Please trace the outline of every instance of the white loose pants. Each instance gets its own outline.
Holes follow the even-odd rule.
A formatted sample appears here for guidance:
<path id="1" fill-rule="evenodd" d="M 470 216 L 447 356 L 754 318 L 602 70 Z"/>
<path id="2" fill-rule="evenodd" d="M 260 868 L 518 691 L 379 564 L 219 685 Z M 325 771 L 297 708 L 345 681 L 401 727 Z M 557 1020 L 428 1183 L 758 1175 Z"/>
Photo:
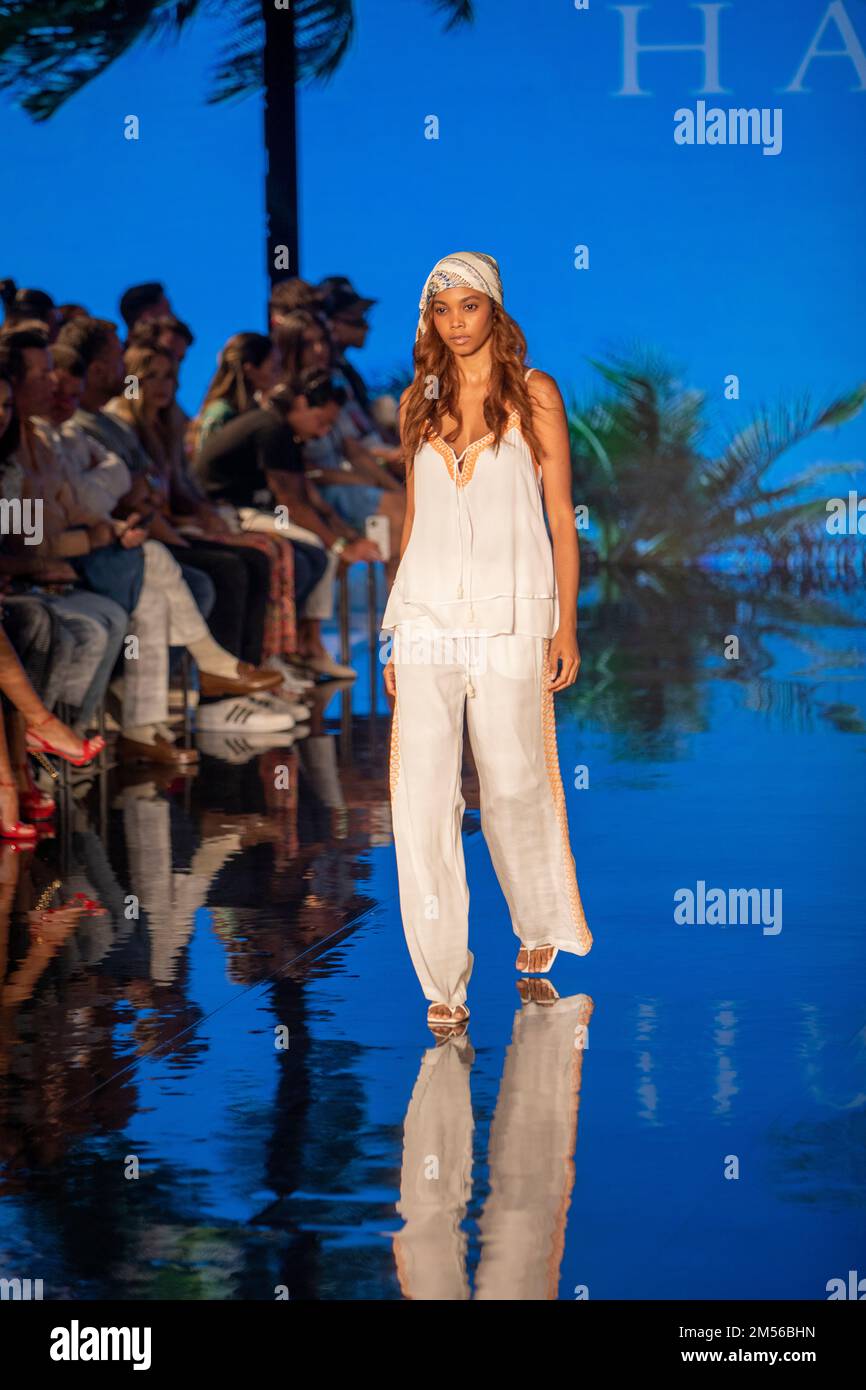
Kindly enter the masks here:
<path id="1" fill-rule="evenodd" d="M 424 621 L 398 624 L 392 646 L 396 684 L 389 762 L 392 815 L 402 917 L 408 948 L 426 999 L 454 1007 L 465 1000 L 474 958 L 468 947 L 468 896 L 461 829 L 465 804 L 461 787 L 464 712 L 479 778 L 482 829 L 517 937 L 528 949 L 550 944 L 577 955 L 587 955 L 592 943 L 578 888 L 557 751 L 553 693 L 548 689 L 550 639 L 520 634 L 452 636 Z"/>
<path id="2" fill-rule="evenodd" d="M 144 544 L 144 580 L 138 603 L 130 617 L 127 633 L 138 638 L 138 658 L 124 662 L 123 719 L 124 729 L 168 720 L 169 646 L 186 646 L 208 634 L 208 628 L 184 579 L 180 566 L 164 545 L 148 539 Z"/>

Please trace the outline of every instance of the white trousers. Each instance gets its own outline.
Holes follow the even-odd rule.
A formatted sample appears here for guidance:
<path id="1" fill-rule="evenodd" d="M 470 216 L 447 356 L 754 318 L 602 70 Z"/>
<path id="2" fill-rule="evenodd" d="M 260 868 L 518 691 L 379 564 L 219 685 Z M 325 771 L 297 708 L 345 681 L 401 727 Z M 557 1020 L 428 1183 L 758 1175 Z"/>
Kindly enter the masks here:
<path id="1" fill-rule="evenodd" d="M 517 938 L 529 949 L 549 944 L 578 955 L 587 955 L 592 943 L 578 888 L 556 742 L 554 698 L 548 687 L 550 639 L 520 634 L 453 638 L 427 623 L 416 621 L 397 625 L 392 646 L 396 683 L 389 761 L 392 816 L 402 916 L 408 949 L 426 999 L 454 1007 L 465 1000 L 474 958 L 468 947 L 468 896 L 461 828 L 465 805 L 461 785 L 464 712 L 479 778 L 482 829 Z"/>
<path id="2" fill-rule="evenodd" d="M 138 657 L 124 662 L 123 698 L 123 726 L 127 728 L 166 721 L 168 717 L 169 646 L 187 646 L 208 634 L 208 628 L 184 579 L 179 564 L 161 542 L 147 540 L 144 544 L 144 580 L 138 604 L 131 615 L 127 633 L 138 638 Z"/>

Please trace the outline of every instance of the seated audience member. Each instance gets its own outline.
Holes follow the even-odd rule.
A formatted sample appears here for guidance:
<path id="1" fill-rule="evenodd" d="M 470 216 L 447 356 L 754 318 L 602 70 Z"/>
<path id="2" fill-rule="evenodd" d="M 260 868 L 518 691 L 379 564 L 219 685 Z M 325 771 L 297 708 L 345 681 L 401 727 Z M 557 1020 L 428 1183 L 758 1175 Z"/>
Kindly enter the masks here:
<path id="1" fill-rule="evenodd" d="M 371 400 L 363 377 L 348 360 L 346 354 L 348 349 L 363 349 L 369 332 L 368 312 L 378 301 L 358 295 L 346 276 L 331 276 L 322 281 L 319 286 L 322 296 L 321 312 L 327 322 L 334 350 L 333 369 L 346 379 L 353 398 L 369 419 Z"/>
<path id="2" fill-rule="evenodd" d="M 124 460 L 86 432 L 82 424 L 74 418 L 80 404 L 87 369 L 83 357 L 65 342 L 60 341 L 52 346 L 53 376 L 52 405 L 50 423 L 54 430 L 54 447 L 60 452 L 79 501 L 95 513 L 110 514 L 131 489 L 133 476 Z"/>
<path id="3" fill-rule="evenodd" d="M 51 604 L 49 595 L 26 591 L 18 580 L 18 592 L 12 592 L 16 582 L 4 573 L 7 547 L 4 539 L 0 541 L 0 612 L 4 629 L 44 709 L 34 715 L 32 707 L 29 712 L 61 748 L 79 758 L 85 755 L 85 743 L 71 730 L 61 734 L 61 723 L 49 731 L 47 715 L 62 698 L 74 709 L 91 682 L 103 652 L 103 630 L 98 623 L 85 624 L 83 631 Z M 9 747 L 15 784 L 24 820 L 48 819 L 55 811 L 55 800 L 37 789 L 26 748 L 26 716 L 17 711 L 7 717 Z M 20 433 L 14 406 L 12 383 L 6 364 L 8 356 L 0 346 L 0 491 L 5 497 L 7 462 L 16 449 Z M 15 823 L 18 812 L 7 804 L 0 813 L 6 825 Z M 91 627 L 95 630 L 95 644 L 90 643 Z"/>
<path id="4" fill-rule="evenodd" d="M 231 419 L 258 405 L 261 397 L 274 388 L 281 377 L 279 353 L 267 336 L 253 332 L 241 332 L 229 338 L 220 353 L 216 372 L 210 382 L 200 409 L 193 422 L 190 434 L 190 455 L 195 461 L 209 437 Z"/>
<path id="5" fill-rule="evenodd" d="M 199 460 L 199 475 L 208 498 L 235 507 L 240 525 L 246 529 L 264 530 L 290 536 L 293 541 L 327 553 L 327 570 L 307 598 L 299 631 L 299 651 L 304 664 L 319 674 L 331 677 L 357 672 L 334 661 L 325 649 L 320 636 L 320 621 L 333 615 L 333 581 L 339 565 L 382 560 L 378 547 L 347 525 L 318 496 L 304 475 L 301 442 L 322 436 L 330 428 L 329 413 L 337 392 L 326 373 L 311 373 L 272 390 L 263 406 L 247 411 L 227 423 L 206 443 Z M 288 522 L 275 510 L 277 506 L 288 508 Z"/>
<path id="6" fill-rule="evenodd" d="M 41 504 L 43 537 L 52 536 L 47 546 L 24 545 L 25 536 L 9 537 L 0 561 L 0 569 L 8 578 L 12 591 L 28 591 L 35 583 L 74 634 L 77 644 L 77 668 L 63 698 L 74 710 L 74 728 L 81 732 L 92 726 L 122 645 L 128 619 L 126 611 L 114 600 L 82 588 L 70 560 L 89 553 L 112 539 L 106 526 L 82 511 L 75 526 L 69 528 L 50 452 L 35 434 L 31 419 L 44 413 L 50 406 L 53 385 L 51 357 L 43 324 L 24 325 L 0 336 L 0 377 L 12 386 L 12 409 L 0 443 L 0 460 L 3 466 L 2 491 L 6 499 L 35 500 Z"/>
<path id="7" fill-rule="evenodd" d="M 33 588 L 32 581 L 13 577 L 20 567 L 8 552 L 8 544 L 4 537 L 0 547 L 0 583 L 8 633 L 28 676 L 47 709 L 52 710 L 62 698 L 76 715 L 97 673 L 106 644 L 106 633 L 98 620 L 77 619 L 53 603 L 55 596 Z M 0 345 L 0 492 L 2 496 L 21 495 L 21 470 L 11 462 L 20 439 L 6 349 Z M 23 752 L 17 762 L 19 790 L 26 792 L 33 778 L 26 779 L 29 769 Z"/>
<path id="8" fill-rule="evenodd" d="M 290 376 L 297 372 L 315 368 L 328 369 L 333 379 L 344 387 L 346 394 L 342 415 L 350 423 L 349 436 L 357 439 L 363 447 L 363 458 L 384 470 L 386 476 L 390 476 L 389 466 L 401 463 L 401 449 L 385 443 L 375 424 L 357 402 L 351 382 L 340 364 L 327 321 L 321 314 L 311 314 L 307 311 L 299 311 L 284 318 L 281 331 L 282 336 L 284 371 Z"/>
<path id="9" fill-rule="evenodd" d="M 11 593 L 5 576 L 0 575 L 0 601 L 3 625 L 28 677 L 47 709 L 52 710 L 65 696 L 67 678 L 72 674 L 71 659 L 74 649 L 74 642 L 64 625 L 60 616 L 38 593 Z"/>
<path id="10" fill-rule="evenodd" d="M 194 335 L 188 325 L 172 314 L 156 318 L 140 320 L 130 331 L 127 346 L 147 347 L 167 350 L 173 356 L 180 368 L 189 349 L 195 341 Z"/>
<path id="11" fill-rule="evenodd" d="M 140 321 L 130 332 L 127 347 L 149 348 L 167 352 L 174 358 L 178 374 L 188 350 L 195 340 L 189 326 L 172 314 L 158 318 Z M 192 426 L 192 422 L 175 395 L 171 408 L 170 427 L 184 442 L 185 453 L 189 453 L 188 436 Z"/>
<path id="12" fill-rule="evenodd" d="M 40 793 L 24 765 L 27 751 L 43 757 L 47 752 L 81 767 L 91 761 L 105 747 L 102 737 L 84 741 L 47 709 L 30 682 L 4 629 L 0 623 L 0 691 L 14 712 L 10 718 L 21 730 L 19 745 L 7 742 L 5 721 L 0 717 L 0 838 L 23 845 L 34 845 L 38 837 L 34 826 L 18 819 L 23 814 L 27 821 L 50 819 L 56 808 L 53 798 Z M 13 759 L 21 765 L 16 777 Z"/>
<path id="13" fill-rule="evenodd" d="M 321 494 L 342 518 L 359 531 L 363 531 L 367 517 L 378 513 L 387 519 L 390 533 L 389 572 L 396 570 L 406 505 L 405 488 L 389 471 L 386 457 L 377 456 L 376 449 L 387 455 L 394 452 L 384 447 L 378 434 L 362 434 L 362 426 L 366 428 L 365 416 L 347 405 L 345 383 L 341 381 L 342 397 L 333 413 L 331 428 L 323 438 L 304 443 L 303 456 L 308 476 L 314 478 Z M 283 319 L 282 332 L 286 367 L 290 375 L 317 368 L 329 369 L 332 355 L 330 340 L 322 321 L 305 311 L 299 311 Z"/>
<path id="14" fill-rule="evenodd" d="M 164 483 L 157 463 L 148 453 L 134 424 L 117 413 L 107 412 L 105 408 L 124 386 L 125 372 L 123 350 L 114 325 L 105 320 L 76 320 L 65 327 L 57 341 L 74 348 L 84 360 L 86 373 L 80 407 L 72 419 L 111 452 L 120 456 L 151 498 L 156 498 L 149 536 L 166 544 L 182 567 L 187 564 L 208 574 L 217 594 L 210 620 L 211 630 L 219 645 L 252 666 L 260 663 L 270 579 L 268 561 L 250 551 L 248 556 L 216 542 L 189 541 L 171 523 Z M 171 378 L 169 397 L 173 394 L 174 360 L 159 358 L 163 375 Z"/>
<path id="15" fill-rule="evenodd" d="M 65 303 L 58 306 L 57 310 L 58 326 L 58 333 L 67 323 L 72 321 L 77 318 L 90 318 L 89 311 L 84 307 L 75 303 Z"/>
<path id="16" fill-rule="evenodd" d="M 394 395 L 372 399 L 364 378 L 347 357 L 348 350 L 364 348 L 369 331 L 368 312 L 377 301 L 359 296 L 346 276 L 332 276 L 322 281 L 319 287 L 323 294 L 321 314 L 327 325 L 333 348 L 332 372 L 348 386 L 350 407 L 368 446 L 372 448 L 374 436 L 381 439 L 385 449 L 390 449 L 389 463 L 400 463 L 398 411 L 398 403 Z"/>
<path id="17" fill-rule="evenodd" d="M 0 299 L 4 307 L 3 332 L 8 332 L 24 323 L 41 323 L 48 332 L 49 340 L 53 340 L 59 326 L 59 316 L 52 297 L 43 291 L 34 289 L 18 289 L 12 279 L 0 280 Z"/>
<path id="18" fill-rule="evenodd" d="M 119 309 L 128 333 L 140 322 L 159 318 L 173 314 L 163 286 L 158 282 L 147 282 L 128 288 L 120 298 Z"/>
<path id="19" fill-rule="evenodd" d="M 114 322 L 94 317 L 85 318 L 77 317 L 65 324 L 58 335 L 58 343 L 70 347 L 82 358 L 87 369 L 81 403 L 74 422 L 80 425 L 107 450 L 123 459 L 132 474 L 145 473 L 154 466 L 138 440 L 135 432 L 105 413 L 103 406 L 124 387 L 123 347 Z"/>
<path id="20" fill-rule="evenodd" d="M 185 647 L 198 664 L 202 696 L 251 695 L 272 680 L 246 668 L 214 641 L 177 564 L 162 544 L 147 538 L 147 526 L 134 511 L 125 521 L 115 521 L 111 514 L 120 499 L 129 493 L 131 480 L 123 462 L 109 455 L 93 462 L 94 441 L 72 421 L 83 385 L 85 365 L 70 348 L 59 344 L 54 351 L 54 394 L 48 420 L 39 422 L 38 431 L 63 462 L 72 494 L 112 526 L 120 549 L 141 550 L 141 562 L 130 599 L 127 635 L 137 638 L 138 657 L 123 664 L 121 741 L 120 751 L 124 758 L 169 763 L 182 767 L 198 759 L 195 751 L 176 746 L 168 722 L 169 646 Z M 245 728 L 254 733 L 294 726 L 293 714 L 281 718 L 279 709 L 261 709 L 249 702 Z M 223 728 L 234 700 L 221 705 L 203 704 L 196 721 L 201 729 Z M 110 554 L 102 565 L 102 577 L 118 586 L 123 582 L 123 567 L 112 563 L 122 557 Z"/>
<path id="21" fill-rule="evenodd" d="M 279 348 L 279 329 L 284 318 L 299 309 L 305 309 L 315 313 L 319 311 L 323 296 L 319 288 L 297 277 L 292 277 L 278 283 L 272 287 L 269 303 L 269 325 L 270 333 L 275 345 Z"/>
<path id="22" fill-rule="evenodd" d="M 227 528 L 226 519 L 206 497 L 188 469 L 183 447 L 183 433 L 172 411 L 177 378 L 176 363 L 164 350 L 131 347 L 124 356 L 127 375 L 138 383 L 138 399 L 128 399 L 125 393 L 109 402 L 105 410 L 135 430 L 154 464 L 165 493 L 161 519 L 184 538 L 190 548 L 189 561 L 205 568 L 214 549 L 237 559 L 249 569 L 258 586 L 254 592 L 252 579 L 249 583 L 250 600 L 261 600 L 261 615 L 256 637 L 257 649 L 266 664 L 278 673 L 287 695 L 298 689 L 298 678 L 287 662 L 297 652 L 297 637 L 294 582 L 294 555 L 291 545 L 278 536 L 247 534 Z"/>

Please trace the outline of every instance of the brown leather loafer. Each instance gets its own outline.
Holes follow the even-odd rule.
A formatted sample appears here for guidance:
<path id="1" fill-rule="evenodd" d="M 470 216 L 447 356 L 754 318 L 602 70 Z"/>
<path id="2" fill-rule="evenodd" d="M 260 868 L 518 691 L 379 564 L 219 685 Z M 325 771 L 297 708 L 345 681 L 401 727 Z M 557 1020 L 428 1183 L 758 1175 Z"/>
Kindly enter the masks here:
<path id="1" fill-rule="evenodd" d="M 282 684 L 283 678 L 282 673 L 278 671 L 254 666 L 248 663 L 238 662 L 238 677 L 228 677 L 199 671 L 200 696 L 221 698 L 273 690 Z"/>
<path id="2" fill-rule="evenodd" d="M 143 761 L 173 766 L 178 769 L 194 766 L 200 760 L 197 749 L 183 747 L 159 736 L 151 743 L 140 742 L 121 735 L 118 740 L 117 749 L 120 761 Z"/>

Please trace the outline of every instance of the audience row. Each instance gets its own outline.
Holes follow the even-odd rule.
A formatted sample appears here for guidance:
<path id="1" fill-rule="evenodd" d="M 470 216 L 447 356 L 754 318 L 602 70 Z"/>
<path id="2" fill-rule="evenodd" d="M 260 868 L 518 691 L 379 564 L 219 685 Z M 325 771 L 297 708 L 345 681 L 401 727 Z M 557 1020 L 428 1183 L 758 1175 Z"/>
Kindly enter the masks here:
<path id="1" fill-rule="evenodd" d="M 242 331 L 227 339 L 198 413 L 189 418 L 177 399 L 184 358 L 194 339 L 159 283 L 133 286 L 119 300 L 125 332 L 77 304 L 56 305 L 48 294 L 0 282 L 5 318 L 0 333 L 0 574 L 4 631 L 0 632 L 0 685 L 7 708 L 6 730 L 0 729 L 0 836 L 23 844 L 38 834 L 32 822 L 51 818 L 54 802 L 34 782 L 27 752 L 85 763 L 105 746 L 94 726 L 105 704 L 117 719 L 117 758 L 192 768 L 199 754 L 178 739 L 168 691 L 183 648 L 196 665 L 198 730 L 273 733 L 304 724 L 316 681 L 353 678 L 356 671 L 335 661 L 322 641 L 322 624 L 333 618 L 335 579 L 345 565 L 386 561 L 392 574 L 405 512 L 405 491 L 393 399 L 374 400 L 346 352 L 364 345 L 372 300 L 362 298 L 344 277 L 331 277 L 317 287 L 295 278 L 273 288 L 268 334 Z"/>

